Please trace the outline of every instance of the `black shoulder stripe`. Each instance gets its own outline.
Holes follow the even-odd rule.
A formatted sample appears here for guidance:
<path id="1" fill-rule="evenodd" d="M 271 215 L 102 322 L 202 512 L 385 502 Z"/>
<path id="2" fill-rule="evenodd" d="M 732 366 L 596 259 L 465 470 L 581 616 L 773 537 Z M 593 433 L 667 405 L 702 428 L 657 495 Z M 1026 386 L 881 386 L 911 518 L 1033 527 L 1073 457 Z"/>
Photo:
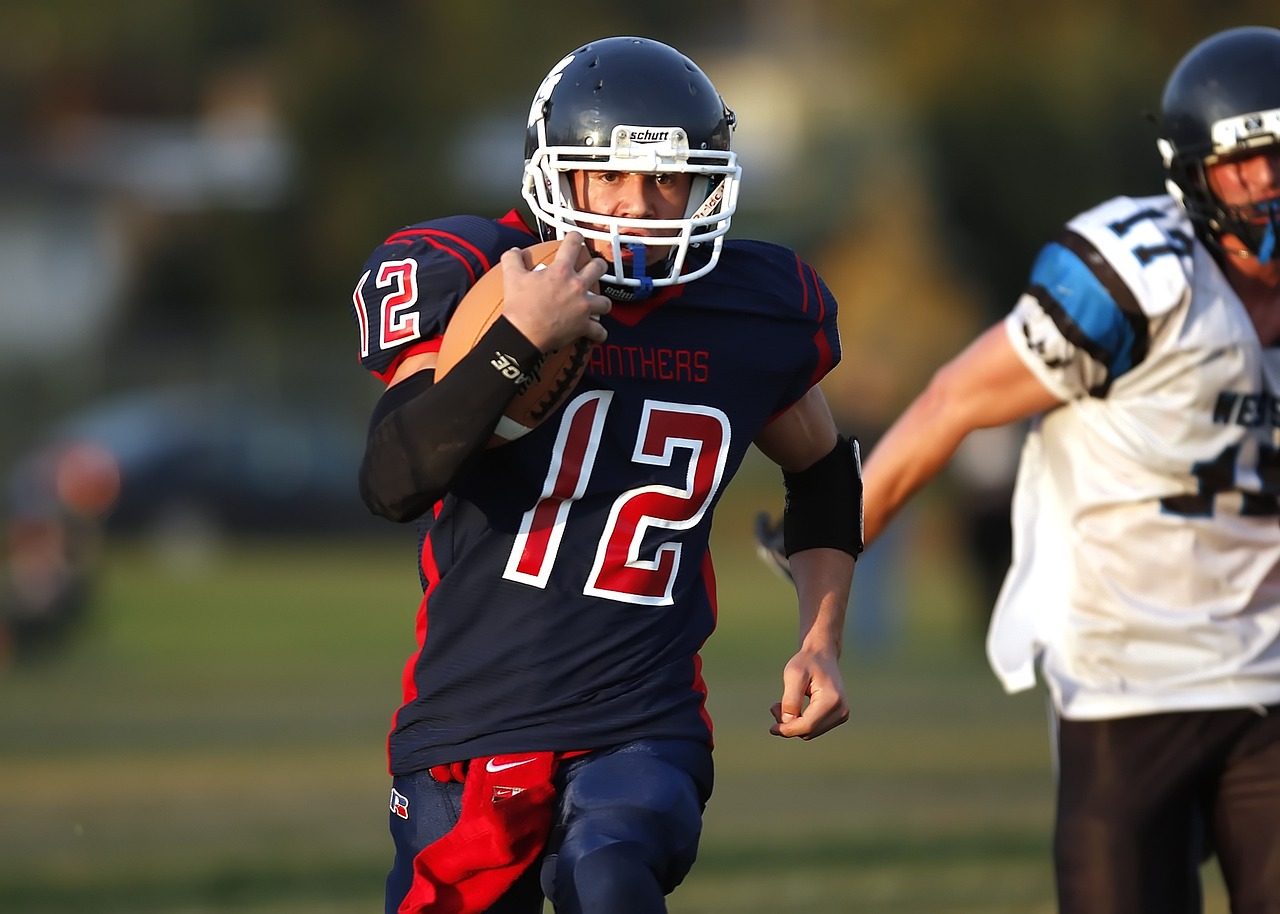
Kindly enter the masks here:
<path id="1" fill-rule="evenodd" d="M 1062 334 L 1075 347 L 1087 353 L 1095 360 L 1105 365 L 1110 364 L 1113 358 L 1113 354 L 1097 344 L 1094 340 L 1081 330 L 1067 311 L 1043 285 L 1035 284 L 1028 288 L 1027 292 L 1034 297 Z M 1028 337 L 1027 344 L 1036 347 Z"/>
<path id="2" fill-rule="evenodd" d="M 1055 240 L 1078 257 L 1086 265 L 1107 291 L 1120 309 L 1133 332 L 1133 349 L 1130 355 L 1130 367 L 1135 367 L 1146 359 L 1149 349 L 1149 320 L 1131 290 L 1103 255 L 1080 234 L 1065 228 Z"/>

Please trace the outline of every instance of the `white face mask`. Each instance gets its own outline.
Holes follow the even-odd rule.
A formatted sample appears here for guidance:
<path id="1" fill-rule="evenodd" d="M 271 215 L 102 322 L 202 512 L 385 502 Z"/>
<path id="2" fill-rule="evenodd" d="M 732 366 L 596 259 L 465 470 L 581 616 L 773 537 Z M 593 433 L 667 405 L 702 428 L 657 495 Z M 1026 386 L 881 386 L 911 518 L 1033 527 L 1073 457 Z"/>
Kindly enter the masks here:
<path id="1" fill-rule="evenodd" d="M 603 283 L 636 289 L 643 295 L 651 288 L 691 281 L 710 272 L 715 267 L 736 206 L 741 171 L 733 151 L 691 149 L 683 128 L 616 125 L 610 135 L 610 150 L 587 146 L 547 146 L 544 123 L 535 106 L 529 129 L 536 132 L 538 143 L 525 164 L 522 194 L 536 218 L 561 238 L 571 230 L 609 245 L 610 272 L 601 277 Z M 650 174 L 690 174 L 694 176 L 685 215 L 677 219 L 638 219 L 592 214 L 576 208 L 571 186 L 571 172 L 583 170 Z M 690 247 L 710 242 L 710 258 L 688 273 L 684 271 Z M 626 250 L 634 254 L 630 275 L 622 268 Z M 647 275 L 654 264 L 664 265 L 660 276 Z M 667 231 L 671 234 L 653 235 L 652 231 Z"/>

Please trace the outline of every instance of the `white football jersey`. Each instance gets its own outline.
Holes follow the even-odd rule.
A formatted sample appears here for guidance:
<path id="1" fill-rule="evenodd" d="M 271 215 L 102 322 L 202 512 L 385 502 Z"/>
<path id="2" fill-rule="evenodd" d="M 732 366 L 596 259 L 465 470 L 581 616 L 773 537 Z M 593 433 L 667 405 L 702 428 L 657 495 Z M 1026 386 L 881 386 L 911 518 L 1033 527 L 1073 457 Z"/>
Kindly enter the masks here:
<path id="1" fill-rule="evenodd" d="M 1280 692 L 1280 348 L 1263 348 L 1244 307 L 1172 198 L 1157 196 L 1138 199 L 1118 197 L 1075 218 L 1037 257 L 1028 288 L 1004 323 L 1016 348 L 1029 368 L 1065 403 L 1035 420 L 1023 446 L 1013 504 L 1014 557 L 992 618 L 987 655 L 1007 690 L 1014 691 L 1033 685 L 1037 658 L 1060 714 L 1069 719 L 1097 719 L 1157 712 L 1276 704 Z"/>

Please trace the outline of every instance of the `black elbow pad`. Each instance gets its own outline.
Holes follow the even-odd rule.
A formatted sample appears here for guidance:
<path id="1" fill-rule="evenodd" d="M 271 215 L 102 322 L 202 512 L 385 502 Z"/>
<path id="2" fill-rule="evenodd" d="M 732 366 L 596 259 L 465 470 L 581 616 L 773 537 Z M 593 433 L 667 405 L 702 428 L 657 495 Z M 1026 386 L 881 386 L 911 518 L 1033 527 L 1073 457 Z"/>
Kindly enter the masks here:
<path id="1" fill-rule="evenodd" d="M 834 548 L 858 557 L 863 550 L 863 511 L 860 454 L 857 439 L 840 436 L 833 450 L 805 470 L 795 473 L 783 472 L 786 495 L 783 523 L 783 543 L 785 556 L 811 548 Z"/>

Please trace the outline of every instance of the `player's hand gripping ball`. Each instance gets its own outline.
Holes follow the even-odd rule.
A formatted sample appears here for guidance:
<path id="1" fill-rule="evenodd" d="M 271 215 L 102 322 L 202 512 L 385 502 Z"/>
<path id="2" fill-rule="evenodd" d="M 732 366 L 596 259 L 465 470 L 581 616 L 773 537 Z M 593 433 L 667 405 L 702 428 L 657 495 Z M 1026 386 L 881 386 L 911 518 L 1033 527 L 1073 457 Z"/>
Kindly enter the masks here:
<path id="1" fill-rule="evenodd" d="M 556 410 L 574 389 L 585 369 L 593 344 L 590 339 L 580 338 L 573 343 L 546 354 L 540 366 L 528 374 L 528 383 L 507 406 L 488 443 L 490 448 L 515 440 L 531 431 Z M 501 264 L 497 263 L 478 279 L 459 304 L 443 334 L 435 372 L 438 381 L 470 351 L 502 312 L 504 290 Z M 528 249 L 535 271 L 554 259 L 561 242 L 553 240 L 532 245 Z M 592 254 L 584 244 L 575 268 L 581 269 L 590 261 Z M 600 292 L 597 283 L 591 291 Z"/>

